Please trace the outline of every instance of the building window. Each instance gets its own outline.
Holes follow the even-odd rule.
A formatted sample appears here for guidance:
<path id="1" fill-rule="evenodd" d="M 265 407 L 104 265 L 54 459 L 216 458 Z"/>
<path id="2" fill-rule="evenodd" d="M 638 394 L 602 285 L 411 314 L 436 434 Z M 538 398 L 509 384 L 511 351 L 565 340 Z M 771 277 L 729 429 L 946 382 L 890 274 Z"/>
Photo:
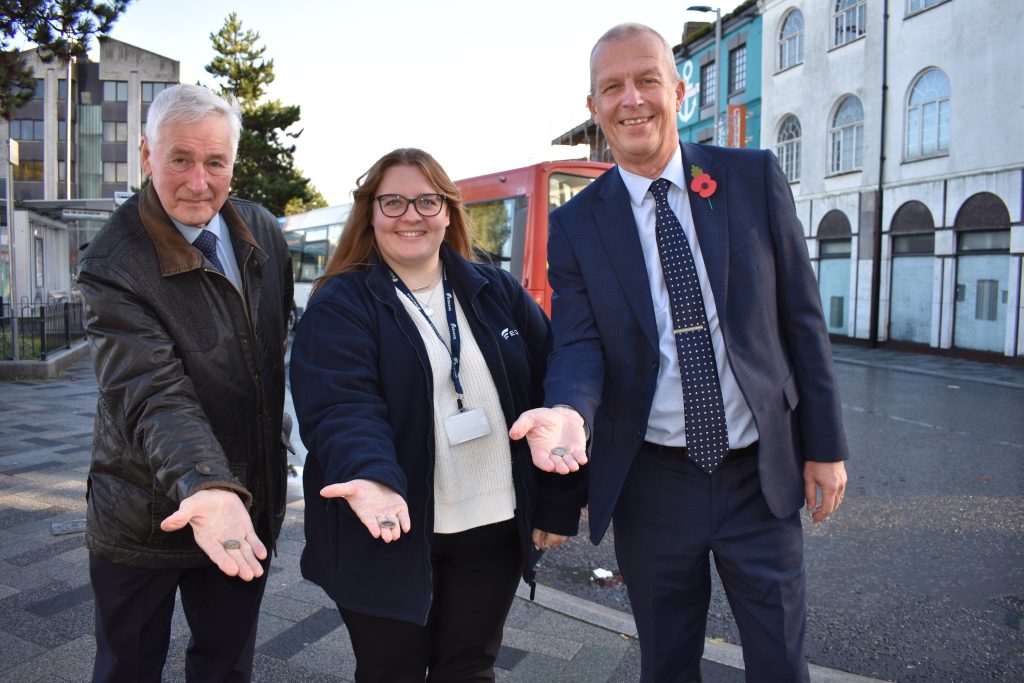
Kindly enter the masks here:
<path id="1" fill-rule="evenodd" d="M 863 149 L 863 108 L 858 98 L 854 96 L 848 96 L 840 104 L 833 119 L 833 123 L 831 131 L 831 173 L 841 173 L 862 169 Z"/>
<path id="2" fill-rule="evenodd" d="M 801 127 L 797 116 L 789 115 L 784 120 L 779 132 L 776 152 L 783 170 L 790 183 L 800 181 L 801 143 Z"/>
<path id="3" fill-rule="evenodd" d="M 907 14 L 915 13 L 939 4 L 947 0 L 908 0 L 907 5 Z"/>
<path id="4" fill-rule="evenodd" d="M 908 159 L 933 155 L 946 152 L 949 148 L 950 122 L 950 83 L 945 74 L 939 69 L 932 69 L 927 71 L 917 79 L 912 87 L 908 103 L 906 139 L 906 155 Z"/>
<path id="5" fill-rule="evenodd" d="M 10 138 L 23 141 L 38 140 L 44 140 L 44 125 L 42 120 L 17 119 L 10 121 Z"/>
<path id="6" fill-rule="evenodd" d="M 63 102 L 67 101 L 67 79 L 59 79 L 58 82 L 58 101 Z"/>
<path id="7" fill-rule="evenodd" d="M 177 84 L 176 83 L 170 82 L 141 82 L 141 97 L 143 102 L 152 102 L 157 95 L 164 90 Z"/>
<path id="8" fill-rule="evenodd" d="M 786 17 L 783 23 L 779 41 L 779 70 L 784 70 L 802 63 L 804 59 L 804 22 L 802 14 L 799 10 L 793 10 Z"/>
<path id="9" fill-rule="evenodd" d="M 729 52 L 729 95 L 734 94 L 745 89 L 746 85 L 746 63 L 747 59 L 746 46 L 742 46 Z"/>
<path id="10" fill-rule="evenodd" d="M 866 0 L 837 0 L 835 4 L 834 17 L 834 27 L 833 46 L 837 47 L 853 41 L 863 36 L 866 30 Z"/>
<path id="11" fill-rule="evenodd" d="M 701 106 L 707 106 L 714 105 L 716 101 L 716 62 L 712 61 L 702 66 L 700 73 L 700 88 Z"/>
<path id="12" fill-rule="evenodd" d="M 117 122 L 105 121 L 103 124 L 103 142 L 126 142 L 128 138 L 127 127 L 127 122 Z"/>
<path id="13" fill-rule="evenodd" d="M 127 163 L 121 162 L 103 162 L 103 182 L 111 184 L 118 183 L 128 183 L 128 167 Z"/>
<path id="14" fill-rule="evenodd" d="M 122 101 L 126 102 L 128 99 L 128 81 L 103 81 L 103 97 L 104 101 Z"/>
<path id="15" fill-rule="evenodd" d="M 36 84 L 34 96 L 34 99 L 42 100 L 45 99 L 45 79 L 36 79 Z"/>
<path id="16" fill-rule="evenodd" d="M 13 167 L 13 173 L 12 177 L 14 181 L 24 181 L 41 182 L 43 179 L 43 162 L 40 160 L 28 160 L 22 159 L 19 164 Z"/>

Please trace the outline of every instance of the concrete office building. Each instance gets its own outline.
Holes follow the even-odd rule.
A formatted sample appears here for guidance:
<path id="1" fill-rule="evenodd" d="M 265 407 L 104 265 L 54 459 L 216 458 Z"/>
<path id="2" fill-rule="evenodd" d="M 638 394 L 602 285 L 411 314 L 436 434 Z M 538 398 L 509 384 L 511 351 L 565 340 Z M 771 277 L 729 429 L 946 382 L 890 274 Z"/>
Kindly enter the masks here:
<path id="1" fill-rule="evenodd" d="M 1019 0 L 767 0 L 762 3 L 764 42 L 762 69 L 762 145 L 774 148 L 789 178 L 815 266 L 830 334 L 856 339 L 894 342 L 1020 358 L 1024 353 L 1022 298 L 1024 131 L 1020 125 L 1024 96 Z"/>
<path id="2" fill-rule="evenodd" d="M 18 299 L 39 302 L 68 293 L 78 251 L 100 229 L 112 210 L 115 192 L 126 192 L 142 186 L 143 178 L 139 148 L 149 103 L 160 90 L 179 82 L 179 62 L 110 38 L 99 38 L 99 61 L 80 60 L 69 67 L 58 60 L 48 63 L 40 59 L 35 49 L 23 53 L 37 80 L 35 98 L 16 111 L 9 126 L 0 118 L 0 136 L 18 141 L 20 160 L 12 176 L 16 208 L 14 224 Z M 4 211 L 4 230 L 0 232 L 0 297 L 10 298 L 6 219 Z M 68 78 L 71 74 L 71 146 L 67 146 Z M 7 176 L 7 145 L 2 146 L 0 176 Z M 70 169 L 70 193 L 67 180 Z"/>

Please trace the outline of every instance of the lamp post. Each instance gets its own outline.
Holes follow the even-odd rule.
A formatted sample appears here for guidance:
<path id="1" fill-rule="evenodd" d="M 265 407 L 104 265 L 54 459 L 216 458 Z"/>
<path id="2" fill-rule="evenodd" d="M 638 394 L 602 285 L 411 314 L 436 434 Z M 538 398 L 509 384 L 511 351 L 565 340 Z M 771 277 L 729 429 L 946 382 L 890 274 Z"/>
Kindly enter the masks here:
<path id="1" fill-rule="evenodd" d="M 714 118 L 713 122 L 714 130 L 714 144 L 719 145 L 720 141 L 719 118 L 719 101 L 721 89 L 720 78 L 721 71 L 720 56 L 721 30 L 721 16 L 720 9 L 716 7 L 715 8 L 705 5 L 687 7 L 687 11 L 692 11 L 706 13 L 715 12 L 715 40 L 714 49 L 715 57 L 714 61 L 716 90 L 713 104 L 714 108 Z"/>

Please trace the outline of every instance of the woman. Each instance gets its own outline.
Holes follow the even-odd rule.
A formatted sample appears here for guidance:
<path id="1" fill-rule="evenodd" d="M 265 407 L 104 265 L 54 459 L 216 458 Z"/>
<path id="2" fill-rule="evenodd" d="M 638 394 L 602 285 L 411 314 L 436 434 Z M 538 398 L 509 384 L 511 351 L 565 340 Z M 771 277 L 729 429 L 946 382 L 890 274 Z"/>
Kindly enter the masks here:
<path id="1" fill-rule="evenodd" d="M 491 681 L 504 623 L 521 575 L 532 584 L 535 549 L 554 548 L 576 532 L 584 496 L 580 476 L 563 478 L 534 469 L 526 443 L 509 441 L 507 429 L 522 411 L 541 404 L 545 361 L 551 345 L 548 321 L 534 301 L 507 272 L 474 261 L 468 220 L 458 189 L 431 155 L 416 149 L 398 149 L 377 161 L 359 182 L 343 236 L 298 326 L 291 353 L 291 386 L 303 440 L 309 451 L 304 472 L 306 544 L 301 563 L 303 576 L 321 586 L 337 604 L 350 634 L 357 661 L 356 680 L 393 682 L 430 680 Z"/>

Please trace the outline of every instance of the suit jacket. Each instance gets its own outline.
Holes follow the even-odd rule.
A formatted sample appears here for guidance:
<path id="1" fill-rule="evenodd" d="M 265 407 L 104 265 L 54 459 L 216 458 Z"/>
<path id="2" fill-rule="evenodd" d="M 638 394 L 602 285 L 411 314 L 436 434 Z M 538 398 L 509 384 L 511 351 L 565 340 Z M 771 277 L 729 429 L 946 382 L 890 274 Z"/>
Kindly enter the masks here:
<path id="1" fill-rule="evenodd" d="M 762 490 L 772 513 L 781 518 L 799 511 L 804 499 L 803 461 L 844 461 L 848 456 L 831 353 L 817 285 L 789 185 L 774 155 L 768 151 L 721 148 L 683 143 L 683 168 L 698 165 L 718 183 L 710 202 L 687 188 L 694 222 L 717 307 L 729 360 L 759 431 L 759 471 Z M 546 405 L 568 404 L 577 409 L 591 428 L 588 498 L 591 539 L 597 544 L 607 529 L 623 482 L 644 440 L 658 373 L 658 336 L 646 268 L 627 190 L 616 167 L 551 215 L 548 251 L 555 344 L 545 385 Z"/>

